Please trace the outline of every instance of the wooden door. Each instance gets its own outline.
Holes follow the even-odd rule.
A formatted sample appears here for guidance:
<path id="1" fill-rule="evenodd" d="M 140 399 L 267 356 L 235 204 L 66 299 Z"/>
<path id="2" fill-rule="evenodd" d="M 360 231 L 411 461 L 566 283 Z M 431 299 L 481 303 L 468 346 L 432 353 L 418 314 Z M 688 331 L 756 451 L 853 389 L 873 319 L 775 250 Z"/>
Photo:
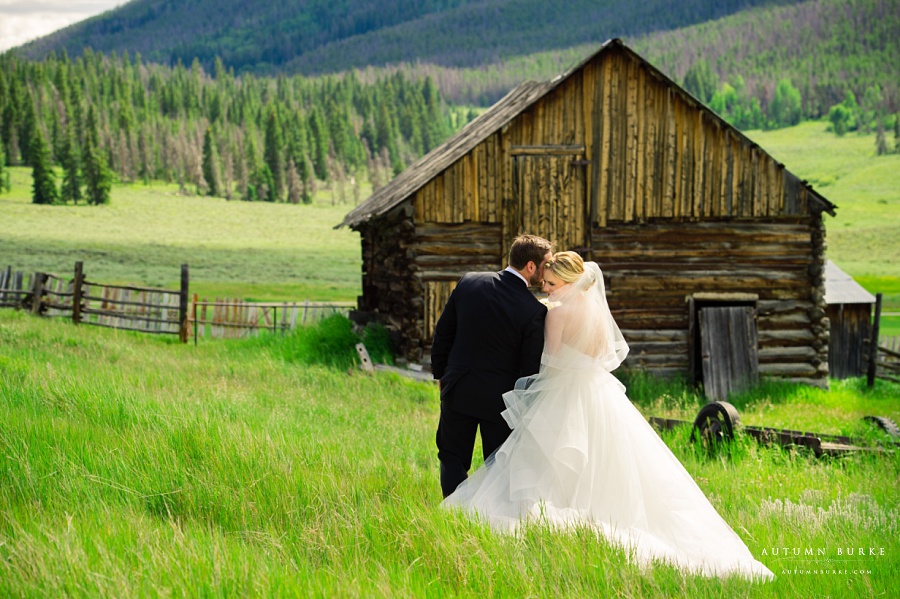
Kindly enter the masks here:
<path id="1" fill-rule="evenodd" d="M 585 163 L 582 150 L 574 150 L 565 154 L 558 150 L 554 153 L 539 153 L 532 148 L 530 153 L 513 154 L 513 188 L 514 198 L 510 213 L 509 231 L 514 235 L 526 233 L 539 235 L 555 242 L 558 250 L 583 250 L 589 246 L 587 221 Z"/>
<path id="2" fill-rule="evenodd" d="M 711 401 L 726 400 L 730 393 L 746 389 L 754 385 L 758 380 L 758 340 L 754 308 L 746 306 L 725 306 L 721 307 L 706 307 L 699 310 L 703 383 L 706 397 Z"/>

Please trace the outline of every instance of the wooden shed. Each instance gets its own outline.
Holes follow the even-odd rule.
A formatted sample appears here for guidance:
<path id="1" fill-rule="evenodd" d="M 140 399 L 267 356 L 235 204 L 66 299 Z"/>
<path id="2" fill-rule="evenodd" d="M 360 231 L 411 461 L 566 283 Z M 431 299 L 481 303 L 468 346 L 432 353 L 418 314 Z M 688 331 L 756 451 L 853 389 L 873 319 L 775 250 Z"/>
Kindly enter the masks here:
<path id="1" fill-rule="evenodd" d="M 703 369 L 719 367 L 707 359 L 731 347 L 746 361 L 739 371 L 827 386 L 829 325 L 825 315 L 823 211 L 834 215 L 834 206 L 760 148 L 616 38 L 568 72 L 546 83 L 525 82 L 350 212 L 338 227 L 348 226 L 362 234 L 363 292 L 358 304 L 360 315 L 378 319 L 396 332 L 400 351 L 410 361 L 427 364 L 434 325 L 457 279 L 465 272 L 503 269 L 510 241 L 519 233 L 536 233 L 599 263 L 604 272 L 609 303 L 632 350 L 624 366 L 709 382 L 716 375 Z M 744 319 L 739 336 L 727 333 L 734 318 Z"/>
<path id="2" fill-rule="evenodd" d="M 863 376 L 868 372 L 867 345 L 871 341 L 872 327 L 872 309 L 877 299 L 849 275 L 829 260 L 825 268 L 826 290 L 825 298 L 830 326 L 829 357 L 829 374 L 831 378 L 840 379 Z"/>

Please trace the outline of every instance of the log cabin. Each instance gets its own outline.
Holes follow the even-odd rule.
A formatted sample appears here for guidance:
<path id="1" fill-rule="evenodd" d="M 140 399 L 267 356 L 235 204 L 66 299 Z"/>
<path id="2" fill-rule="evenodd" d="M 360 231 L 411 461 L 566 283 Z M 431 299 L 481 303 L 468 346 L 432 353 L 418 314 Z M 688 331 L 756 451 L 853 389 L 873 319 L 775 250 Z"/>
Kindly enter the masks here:
<path id="1" fill-rule="evenodd" d="M 503 269 L 511 240 L 520 233 L 538 234 L 555 242 L 557 250 L 575 250 L 602 268 L 611 309 L 631 348 L 624 367 L 708 384 L 732 366 L 718 358 L 730 355 L 747 362 L 736 371 L 827 387 L 829 326 L 824 303 L 825 230 L 822 213 L 834 215 L 835 206 L 763 150 L 619 40 L 613 39 L 566 73 L 546 82 L 524 82 L 347 214 L 341 224 L 361 234 L 363 272 L 357 317 L 381 321 L 394 334 L 400 356 L 427 367 L 434 324 L 457 281 L 464 272 Z M 727 332 L 734 318 L 742 335 Z"/>

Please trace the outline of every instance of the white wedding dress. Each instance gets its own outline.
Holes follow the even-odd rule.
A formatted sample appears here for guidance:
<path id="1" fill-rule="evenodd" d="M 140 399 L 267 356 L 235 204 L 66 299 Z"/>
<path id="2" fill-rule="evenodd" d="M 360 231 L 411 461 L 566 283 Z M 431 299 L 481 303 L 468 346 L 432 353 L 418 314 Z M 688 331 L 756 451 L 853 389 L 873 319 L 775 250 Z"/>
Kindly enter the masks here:
<path id="1" fill-rule="evenodd" d="M 503 395 L 507 408 L 502 415 L 513 430 L 506 442 L 441 504 L 446 507 L 463 509 L 502 531 L 514 531 L 524 522 L 540 522 L 556 527 L 589 526 L 626 549 L 643 566 L 657 559 L 691 572 L 709 576 L 741 575 L 750 578 L 773 579 L 773 573 L 753 557 L 744 543 L 715 510 L 690 475 L 628 399 L 623 385 L 609 372 L 619 365 L 629 350 L 606 304 L 602 275 L 596 264 L 589 261 L 581 279 L 551 295 L 552 308 L 547 316 L 544 353 L 539 375 L 518 381 L 517 389 Z"/>

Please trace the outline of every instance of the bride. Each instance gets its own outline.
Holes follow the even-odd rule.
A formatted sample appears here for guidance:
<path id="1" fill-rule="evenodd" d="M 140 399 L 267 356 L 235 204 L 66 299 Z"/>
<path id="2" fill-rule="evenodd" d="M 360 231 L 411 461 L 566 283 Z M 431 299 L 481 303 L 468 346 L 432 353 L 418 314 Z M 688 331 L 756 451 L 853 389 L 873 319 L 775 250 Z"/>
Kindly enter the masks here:
<path id="1" fill-rule="evenodd" d="M 551 303 L 545 326 L 545 342 L 539 375 L 517 381 L 516 389 L 503 395 L 507 408 L 502 415 L 514 432 L 442 505 L 460 508 L 487 521 L 494 529 L 512 532 L 524 522 L 538 522 L 561 528 L 589 525 L 614 543 L 625 547 L 641 565 L 658 559 L 694 573 L 710 576 L 738 575 L 771 579 L 775 575 L 751 555 L 749 549 L 717 512 L 675 456 L 627 398 L 624 387 L 611 373 L 624 359 L 629 349 L 608 308 L 600 269 L 595 262 L 584 263 L 575 252 L 557 252 L 544 268 L 544 289 Z"/>

